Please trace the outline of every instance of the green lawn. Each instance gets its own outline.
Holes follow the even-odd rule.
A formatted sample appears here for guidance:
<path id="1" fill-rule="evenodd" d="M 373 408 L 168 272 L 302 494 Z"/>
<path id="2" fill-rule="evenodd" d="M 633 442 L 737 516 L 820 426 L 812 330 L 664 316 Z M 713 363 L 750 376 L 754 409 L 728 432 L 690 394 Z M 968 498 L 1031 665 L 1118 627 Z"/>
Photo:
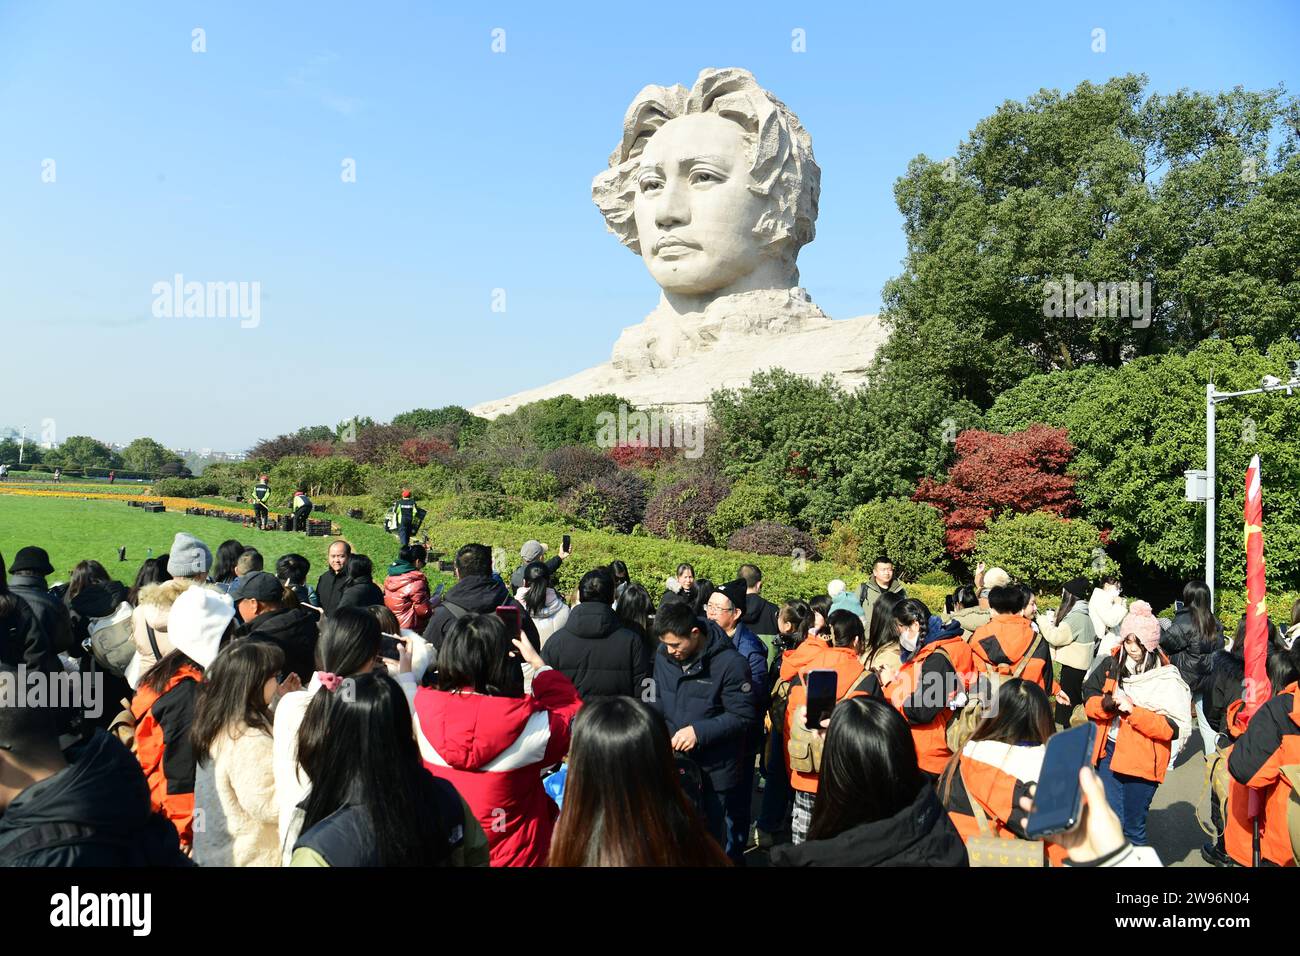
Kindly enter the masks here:
<path id="1" fill-rule="evenodd" d="M 71 569 L 79 560 L 92 559 L 102 562 L 112 576 L 130 586 L 151 547 L 155 556 L 166 552 L 178 530 L 196 535 L 215 552 L 222 541 L 232 537 L 264 554 L 266 570 L 273 570 L 275 560 L 285 553 L 296 552 L 310 560 L 312 582 L 327 568 L 326 555 L 331 537 L 308 537 L 300 533 L 264 532 L 215 518 L 188 516 L 179 512 L 151 514 L 117 501 L 0 495 L 0 553 L 8 565 L 19 548 L 30 545 L 45 547 L 56 570 L 49 582 L 66 581 Z M 372 557 L 377 582 L 397 552 L 397 540 L 379 528 L 331 515 L 357 550 Z M 435 571 L 428 575 L 435 583 L 452 578 Z M 118 561 L 117 547 L 127 547 L 127 562 Z"/>

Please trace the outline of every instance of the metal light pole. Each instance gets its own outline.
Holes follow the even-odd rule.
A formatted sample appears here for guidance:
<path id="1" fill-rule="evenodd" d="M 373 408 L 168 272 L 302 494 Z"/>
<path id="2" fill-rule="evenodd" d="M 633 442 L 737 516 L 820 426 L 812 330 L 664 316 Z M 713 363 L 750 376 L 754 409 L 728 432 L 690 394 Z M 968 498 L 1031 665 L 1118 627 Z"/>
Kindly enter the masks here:
<path id="1" fill-rule="evenodd" d="M 1216 410 L 1218 404 L 1239 397 L 1283 391 L 1290 397 L 1300 386 L 1300 361 L 1293 361 L 1289 363 L 1291 375 L 1289 381 L 1283 381 L 1273 376 L 1266 376 L 1260 388 L 1231 392 L 1218 392 L 1212 382 L 1206 385 L 1206 462 L 1205 483 L 1202 495 L 1193 496 L 1192 481 L 1195 472 L 1188 472 L 1188 500 L 1204 500 L 1206 507 L 1206 580 L 1213 602 L 1215 590 L 1216 564 L 1216 428 Z"/>

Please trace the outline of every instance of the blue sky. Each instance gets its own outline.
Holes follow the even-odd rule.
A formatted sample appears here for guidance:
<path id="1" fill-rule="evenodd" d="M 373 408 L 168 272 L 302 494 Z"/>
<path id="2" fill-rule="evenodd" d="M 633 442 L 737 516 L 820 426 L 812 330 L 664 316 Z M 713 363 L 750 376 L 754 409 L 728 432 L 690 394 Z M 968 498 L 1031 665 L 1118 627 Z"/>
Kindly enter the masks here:
<path id="1" fill-rule="evenodd" d="M 410 407 L 476 403 L 548 382 L 605 360 L 621 328 L 637 322 L 654 306 L 658 292 L 638 259 L 608 234 L 590 198 L 590 179 L 605 166 L 630 99 L 646 83 L 690 85 L 701 67 L 744 66 L 796 112 L 810 131 L 823 177 L 818 236 L 799 258 L 803 283 L 829 315 L 847 317 L 878 311 L 884 281 L 898 273 L 906 250 L 892 185 L 914 155 L 946 156 L 1000 102 L 1134 71 L 1150 75 L 1149 90 L 1299 87 L 1300 7 L 1293 3 L 915 3 L 874 9 L 838 4 L 480 4 L 455 14 L 435 3 L 0 2 L 0 382 L 0 427 L 55 423 L 59 438 L 81 433 L 120 443 L 147 434 L 171 446 L 241 450 L 260 437 L 364 413 L 382 421 Z M 187 281 L 260 282 L 260 324 L 243 329 L 238 318 L 155 318 L 153 286 L 180 273 Z M 1106 30 L 1106 52 L 1091 51 L 1095 27 Z M 194 28 L 205 30 L 206 53 L 192 52 Z M 506 312 L 492 311 L 493 289 L 505 289 Z M 356 183 L 341 181 L 345 159 L 356 161 Z M 805 30 L 806 52 L 791 51 L 794 29 Z M 494 28 L 504 29 L 505 53 L 492 52 Z M 55 182 L 41 181 L 51 158 Z"/>

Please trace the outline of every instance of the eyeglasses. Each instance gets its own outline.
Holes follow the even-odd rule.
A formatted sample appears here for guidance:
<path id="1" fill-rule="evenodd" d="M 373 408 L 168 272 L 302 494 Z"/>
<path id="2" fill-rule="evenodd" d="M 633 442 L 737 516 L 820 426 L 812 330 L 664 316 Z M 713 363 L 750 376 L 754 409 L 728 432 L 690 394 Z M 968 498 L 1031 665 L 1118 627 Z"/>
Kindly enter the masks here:
<path id="1" fill-rule="evenodd" d="M 715 611 L 730 611 L 735 609 L 731 604 L 725 605 L 710 602 L 705 605 L 707 609 Z"/>

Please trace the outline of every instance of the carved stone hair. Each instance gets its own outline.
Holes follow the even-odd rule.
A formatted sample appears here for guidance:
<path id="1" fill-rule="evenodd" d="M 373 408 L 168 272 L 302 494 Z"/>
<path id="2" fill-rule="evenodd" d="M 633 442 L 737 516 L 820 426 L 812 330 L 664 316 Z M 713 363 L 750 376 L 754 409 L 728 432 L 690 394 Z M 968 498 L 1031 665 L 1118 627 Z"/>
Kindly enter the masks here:
<path id="1" fill-rule="evenodd" d="M 680 116 L 711 112 L 742 127 L 750 161 L 748 189 L 770 201 L 754 230 L 771 242 L 791 239 L 789 254 L 793 259 L 800 247 L 814 238 L 820 186 L 820 170 L 813 157 L 811 139 L 795 115 L 781 101 L 759 86 L 750 71 L 734 68 L 701 70 L 693 88 L 648 85 L 636 96 L 625 115 L 622 140 L 609 159 L 609 169 L 595 176 L 591 193 L 609 228 L 631 251 L 641 254 L 634 213 L 640 155 L 651 136 L 665 123 Z"/>

